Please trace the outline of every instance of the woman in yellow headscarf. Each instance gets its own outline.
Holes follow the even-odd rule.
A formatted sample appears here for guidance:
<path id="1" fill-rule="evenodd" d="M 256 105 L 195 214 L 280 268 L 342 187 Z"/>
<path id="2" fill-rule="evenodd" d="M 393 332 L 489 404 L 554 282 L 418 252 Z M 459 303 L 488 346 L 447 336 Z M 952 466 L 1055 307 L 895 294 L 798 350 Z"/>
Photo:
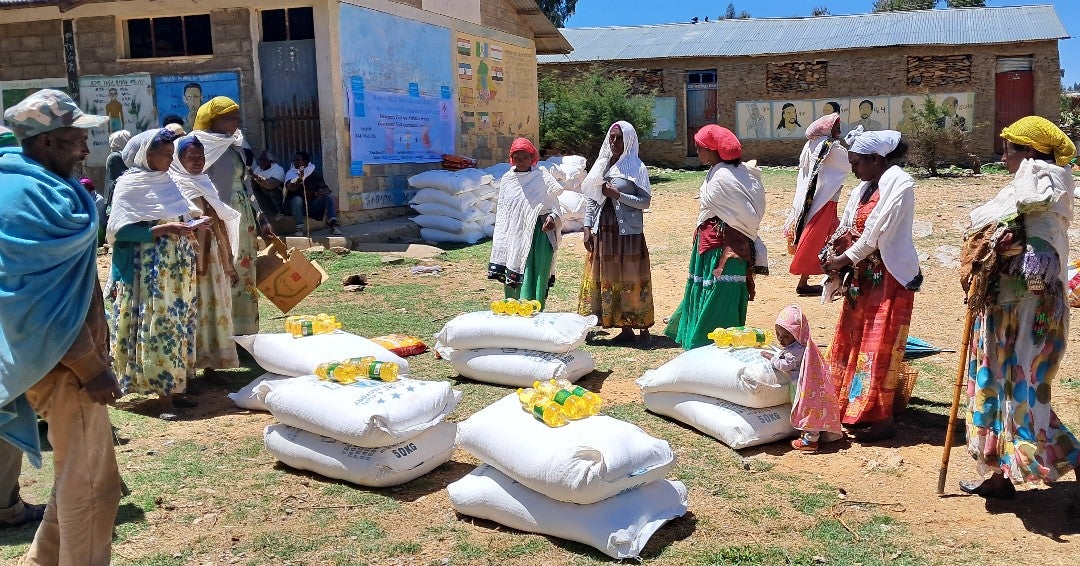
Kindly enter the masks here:
<path id="1" fill-rule="evenodd" d="M 1045 118 L 1030 116 L 1003 129 L 1001 135 L 1005 142 L 1003 162 L 1014 178 L 994 199 L 972 211 L 964 257 L 985 260 L 965 262 L 965 287 L 969 288 L 969 303 L 975 312 L 969 361 L 967 424 L 968 450 L 977 463 L 977 471 L 982 480 L 960 482 L 960 490 L 985 497 L 1010 498 L 1015 495 L 1014 483 L 1054 481 L 1080 465 L 1080 442 L 1066 429 L 1050 406 L 1051 384 L 1063 359 L 1067 342 L 1069 313 L 1066 298 L 1068 229 L 1072 216 L 1074 181 L 1070 170 L 1065 168 L 1075 156 L 1075 146 L 1062 131 Z M 1071 515 L 1080 512 L 1080 502 L 1075 497 L 1069 509 Z M 976 246 L 985 251 L 981 254 L 970 251 Z"/>
<path id="2" fill-rule="evenodd" d="M 268 220 L 251 197 L 252 193 L 248 184 L 248 162 L 245 154 L 249 152 L 240 128 L 241 117 L 239 104 L 227 97 L 218 96 L 203 104 L 197 113 L 192 134 L 200 141 L 204 148 L 205 158 L 204 172 L 210 178 L 222 201 L 241 213 L 239 243 L 234 253 L 235 269 L 240 277 L 240 283 L 233 287 L 232 295 L 234 332 L 238 335 L 253 334 L 259 332 L 256 279 L 254 259 L 257 253 L 256 238 L 256 226 L 260 224 L 263 235 L 268 237 L 273 234 Z"/>

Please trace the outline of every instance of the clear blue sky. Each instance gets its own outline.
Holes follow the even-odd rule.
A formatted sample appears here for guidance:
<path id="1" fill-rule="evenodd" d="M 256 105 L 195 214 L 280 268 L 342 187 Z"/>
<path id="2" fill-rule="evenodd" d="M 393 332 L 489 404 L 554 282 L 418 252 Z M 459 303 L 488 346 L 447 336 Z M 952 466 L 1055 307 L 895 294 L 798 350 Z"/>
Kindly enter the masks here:
<path id="1" fill-rule="evenodd" d="M 730 0 L 578 0 L 576 12 L 566 23 L 566 27 L 581 27 L 649 24 L 687 22 L 693 17 L 714 19 L 723 14 Z M 778 17 L 809 16 L 814 6 L 826 6 L 833 15 L 864 13 L 871 11 L 874 0 L 733 0 L 737 12 L 747 11 L 754 17 Z M 1058 14 L 1070 35 L 1075 38 L 1060 41 L 1061 66 L 1066 72 L 1064 79 L 1066 86 L 1080 81 L 1080 14 L 1079 0 L 987 0 L 986 5 L 991 7 L 1025 5 L 1054 4 Z"/>

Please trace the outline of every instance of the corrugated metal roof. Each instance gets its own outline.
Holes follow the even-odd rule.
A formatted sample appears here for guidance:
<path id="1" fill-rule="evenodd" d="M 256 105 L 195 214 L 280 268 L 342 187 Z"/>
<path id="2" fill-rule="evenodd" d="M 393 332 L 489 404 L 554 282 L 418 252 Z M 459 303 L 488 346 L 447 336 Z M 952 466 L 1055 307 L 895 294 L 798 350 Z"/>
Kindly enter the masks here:
<path id="1" fill-rule="evenodd" d="M 717 20 L 710 22 L 619 27 L 568 28 L 560 30 L 573 47 L 572 54 L 539 56 L 539 64 L 683 57 L 729 57 L 782 54 L 909 45 L 943 45 L 988 44 L 1061 39 L 1070 37 L 1052 5 L 930 10 L 819 17 Z"/>
<path id="2" fill-rule="evenodd" d="M 537 54 L 568 54 L 572 49 L 571 45 L 555 26 L 539 8 L 536 0 L 508 0 L 509 4 L 533 31 Z"/>

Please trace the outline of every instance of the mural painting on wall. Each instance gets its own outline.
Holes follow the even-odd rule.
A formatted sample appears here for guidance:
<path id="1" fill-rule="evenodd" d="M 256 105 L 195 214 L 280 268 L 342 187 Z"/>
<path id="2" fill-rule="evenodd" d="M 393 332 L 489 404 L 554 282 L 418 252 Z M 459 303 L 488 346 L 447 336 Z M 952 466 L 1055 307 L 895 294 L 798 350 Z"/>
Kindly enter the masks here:
<path id="1" fill-rule="evenodd" d="M 0 123 L 2 123 L 3 110 L 16 104 L 37 90 L 48 88 L 60 90 L 70 94 L 66 78 L 61 77 L 57 78 L 0 81 Z"/>
<path id="2" fill-rule="evenodd" d="M 455 153 L 456 116 L 454 111 L 452 58 L 450 53 L 451 33 L 449 29 L 342 3 L 340 7 L 340 42 L 350 48 L 342 50 L 341 61 L 348 107 L 350 160 L 349 176 L 362 176 L 366 165 L 440 162 L 442 154 Z M 387 177 L 392 184 L 385 191 L 342 194 L 343 210 L 369 209 L 403 205 L 412 195 L 402 177 Z"/>
<path id="3" fill-rule="evenodd" d="M 654 125 L 648 137 L 652 139 L 669 140 L 674 140 L 676 137 L 676 97 L 654 97 L 653 109 Z"/>
<path id="4" fill-rule="evenodd" d="M 529 49 L 495 41 L 486 38 L 458 32 L 455 36 L 455 44 L 460 130 L 464 145 L 468 145 L 466 135 L 502 134 L 512 136 L 535 137 L 538 130 L 536 120 L 536 58 Z"/>
<path id="5" fill-rule="evenodd" d="M 136 134 L 155 126 L 157 122 L 151 88 L 152 82 L 150 74 L 136 74 L 117 76 L 85 76 L 79 78 L 80 106 L 85 113 L 109 116 L 106 127 L 90 130 L 87 142 L 90 152 L 85 164 L 92 166 L 104 166 L 109 152 L 108 138 L 111 133 L 125 129 Z"/>
<path id="6" fill-rule="evenodd" d="M 876 96 L 834 99 L 763 101 L 740 101 L 736 103 L 737 132 L 741 139 L 763 140 L 804 139 L 806 125 L 819 117 L 837 111 L 842 117 L 842 132 L 846 134 L 851 129 L 861 124 L 865 130 L 895 129 L 906 134 L 911 132 L 912 117 L 915 110 L 923 104 L 924 95 Z M 971 130 L 974 112 L 974 93 L 936 93 L 929 95 L 935 102 L 943 107 L 946 115 L 937 122 L 939 127 L 956 126 L 967 131 Z"/>
<path id="7" fill-rule="evenodd" d="M 217 73 L 162 76 L 154 76 L 154 85 L 156 106 L 160 117 L 175 115 L 184 119 L 184 130 L 190 132 L 193 128 L 195 117 L 200 106 L 216 96 L 225 96 L 239 103 L 241 102 L 239 76 L 238 72 L 221 72 Z"/>

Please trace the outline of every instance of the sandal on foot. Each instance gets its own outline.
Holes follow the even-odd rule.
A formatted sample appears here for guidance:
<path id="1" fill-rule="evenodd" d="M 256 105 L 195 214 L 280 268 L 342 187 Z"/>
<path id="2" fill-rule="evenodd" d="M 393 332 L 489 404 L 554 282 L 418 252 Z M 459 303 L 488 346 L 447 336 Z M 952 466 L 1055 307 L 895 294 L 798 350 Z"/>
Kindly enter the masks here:
<path id="1" fill-rule="evenodd" d="M 0 528 L 15 528 L 30 524 L 42 522 L 45 511 L 46 505 L 42 504 L 33 505 L 24 503 L 23 509 L 19 516 L 7 521 L 0 521 Z"/>
<path id="2" fill-rule="evenodd" d="M 819 447 L 819 442 L 811 442 L 807 443 L 802 437 L 791 440 L 791 447 L 796 450 L 802 452 L 813 453 L 817 451 Z"/>
<path id="3" fill-rule="evenodd" d="M 1016 490 L 1011 482 L 995 482 L 988 479 L 984 481 L 977 483 L 973 481 L 958 481 L 959 489 L 965 493 L 973 495 L 977 495 L 984 498 L 1011 499 L 1016 496 Z"/>

